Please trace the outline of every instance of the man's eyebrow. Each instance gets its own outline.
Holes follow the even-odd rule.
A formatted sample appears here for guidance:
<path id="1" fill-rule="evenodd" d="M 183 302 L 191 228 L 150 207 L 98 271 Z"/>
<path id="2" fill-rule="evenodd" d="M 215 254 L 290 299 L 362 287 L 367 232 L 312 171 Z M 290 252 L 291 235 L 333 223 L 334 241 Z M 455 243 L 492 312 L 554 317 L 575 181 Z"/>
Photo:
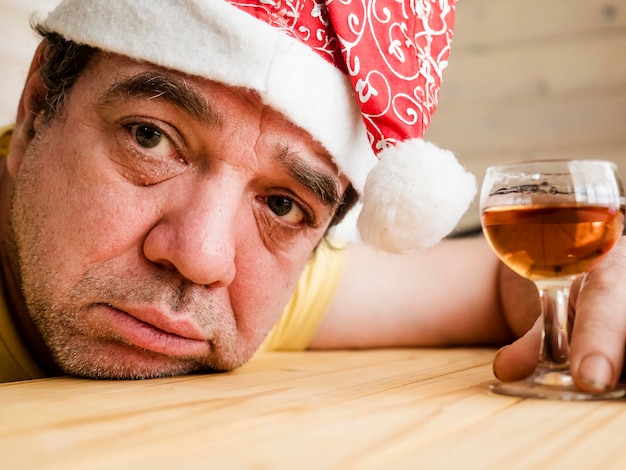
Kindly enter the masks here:
<path id="1" fill-rule="evenodd" d="M 281 147 L 277 154 L 278 158 L 288 173 L 319 200 L 324 205 L 334 211 L 341 202 L 340 188 L 338 178 L 329 172 L 316 169 L 305 163 L 294 153 L 287 147 Z"/>
<path id="2" fill-rule="evenodd" d="M 219 125 L 222 117 L 183 79 L 154 71 L 148 71 L 130 77 L 114 83 L 97 101 L 97 107 L 108 107 L 113 106 L 119 102 L 137 98 L 155 99 L 164 100 L 177 107 L 197 120 L 210 125 Z"/>

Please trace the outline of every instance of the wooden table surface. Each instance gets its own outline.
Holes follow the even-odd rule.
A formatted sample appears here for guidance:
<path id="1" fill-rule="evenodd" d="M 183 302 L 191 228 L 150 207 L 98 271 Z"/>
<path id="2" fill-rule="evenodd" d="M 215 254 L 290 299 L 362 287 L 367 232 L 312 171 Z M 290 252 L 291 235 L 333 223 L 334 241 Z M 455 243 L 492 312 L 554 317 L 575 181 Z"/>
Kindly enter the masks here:
<path id="1" fill-rule="evenodd" d="M 247 365 L 231 373 L 136 381 L 95 381 L 72 378 L 56 378 L 0 385 L 0 469 L 60 468 L 69 469 L 171 468 L 330 469 L 446 468 L 481 469 L 589 469 L 626 468 L 626 401 L 563 402 L 519 399 L 492 395 L 490 391 L 492 349 L 402 349 L 396 350 L 289 353 L 269 353 L 259 355 Z"/>

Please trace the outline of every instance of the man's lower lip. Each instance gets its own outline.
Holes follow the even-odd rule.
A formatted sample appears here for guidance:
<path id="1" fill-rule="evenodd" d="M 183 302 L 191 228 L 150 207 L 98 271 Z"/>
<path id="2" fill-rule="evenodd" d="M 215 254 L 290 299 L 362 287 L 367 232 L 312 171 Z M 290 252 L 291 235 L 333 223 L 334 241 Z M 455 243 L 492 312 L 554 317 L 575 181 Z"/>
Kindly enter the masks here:
<path id="1" fill-rule="evenodd" d="M 170 356 L 203 356 L 207 354 L 209 346 L 208 342 L 196 339 L 188 338 L 164 331 L 139 320 L 124 312 L 108 306 L 103 306 L 107 320 L 113 332 L 123 339 L 126 342 L 138 347 L 158 353 Z"/>

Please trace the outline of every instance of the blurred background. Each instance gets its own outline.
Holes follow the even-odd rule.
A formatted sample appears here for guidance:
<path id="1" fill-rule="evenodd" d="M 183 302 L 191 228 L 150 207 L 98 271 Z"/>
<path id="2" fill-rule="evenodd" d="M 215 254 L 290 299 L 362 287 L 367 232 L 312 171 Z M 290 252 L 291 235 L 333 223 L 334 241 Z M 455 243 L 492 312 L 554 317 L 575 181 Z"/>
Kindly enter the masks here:
<path id="1" fill-rule="evenodd" d="M 37 37 L 31 30 L 29 24 L 30 14 L 37 11 L 45 14 L 54 8 L 61 0 L 0 0 L 0 69 L 2 73 L 2 85 L 0 89 L 0 126 L 14 122 L 17 105 L 32 56 L 38 43 Z"/>
<path id="2" fill-rule="evenodd" d="M 626 183 L 626 0 L 460 0 L 457 5 L 455 33 L 449 66 L 444 75 L 440 103 L 426 137 L 439 145 L 455 152 L 460 160 L 481 180 L 487 165 L 524 159 L 554 158 L 609 159 L 619 164 L 622 177 Z M 460 230 L 479 225 L 477 200 L 459 226 Z"/>
<path id="3" fill-rule="evenodd" d="M 444 76 L 440 104 L 426 138 L 453 152 L 480 181 L 487 165 L 514 160 L 544 158 L 598 158 L 614 160 L 620 166 L 622 177 L 626 182 L 626 0 L 460 0 L 457 5 L 455 36 L 449 66 Z M 29 28 L 28 18 L 32 11 L 46 12 L 53 8 L 60 0 L 0 0 L 0 68 L 3 72 L 0 90 L 0 125 L 12 122 L 23 83 L 37 40 Z M 476 201 L 456 230 L 465 231 L 479 226 Z"/>

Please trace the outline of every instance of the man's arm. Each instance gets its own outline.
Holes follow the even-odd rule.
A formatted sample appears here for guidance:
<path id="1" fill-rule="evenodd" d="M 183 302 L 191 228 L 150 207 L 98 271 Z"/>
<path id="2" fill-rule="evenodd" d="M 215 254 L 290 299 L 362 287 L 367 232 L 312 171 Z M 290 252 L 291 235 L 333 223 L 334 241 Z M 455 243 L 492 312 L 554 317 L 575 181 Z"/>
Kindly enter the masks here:
<path id="1" fill-rule="evenodd" d="M 357 245 L 349 249 L 347 267 L 327 317 L 311 343 L 311 348 L 357 348 L 362 347 L 503 344 L 519 339 L 501 349 L 494 359 L 494 372 L 499 379 L 506 381 L 521 379 L 529 375 L 537 365 L 542 325 L 538 317 L 539 310 L 538 295 L 534 285 L 500 264 L 482 237 L 445 241 L 427 251 L 406 255 L 390 255 Z M 574 322 L 571 343 L 571 369 L 574 380 L 582 390 L 599 391 L 613 388 L 618 381 L 623 367 L 626 336 L 626 238 L 622 238 L 618 244 L 594 270 L 574 283 L 570 300 Z"/>
<path id="2" fill-rule="evenodd" d="M 536 301 L 537 294 L 532 285 L 520 278 L 514 285 L 514 294 L 523 298 L 524 317 L 510 326 L 504 319 L 501 307 L 509 305 L 510 301 L 504 298 L 501 306 L 499 287 L 502 277 L 508 281 L 508 275 L 502 272 L 503 268 L 482 237 L 447 240 L 427 250 L 410 254 L 392 255 L 360 245 L 350 246 L 345 272 L 327 316 L 311 343 L 311 348 L 353 348 L 396 346 L 440 346 L 480 344 L 500 345 L 511 341 L 526 331 L 536 316 Z"/>

